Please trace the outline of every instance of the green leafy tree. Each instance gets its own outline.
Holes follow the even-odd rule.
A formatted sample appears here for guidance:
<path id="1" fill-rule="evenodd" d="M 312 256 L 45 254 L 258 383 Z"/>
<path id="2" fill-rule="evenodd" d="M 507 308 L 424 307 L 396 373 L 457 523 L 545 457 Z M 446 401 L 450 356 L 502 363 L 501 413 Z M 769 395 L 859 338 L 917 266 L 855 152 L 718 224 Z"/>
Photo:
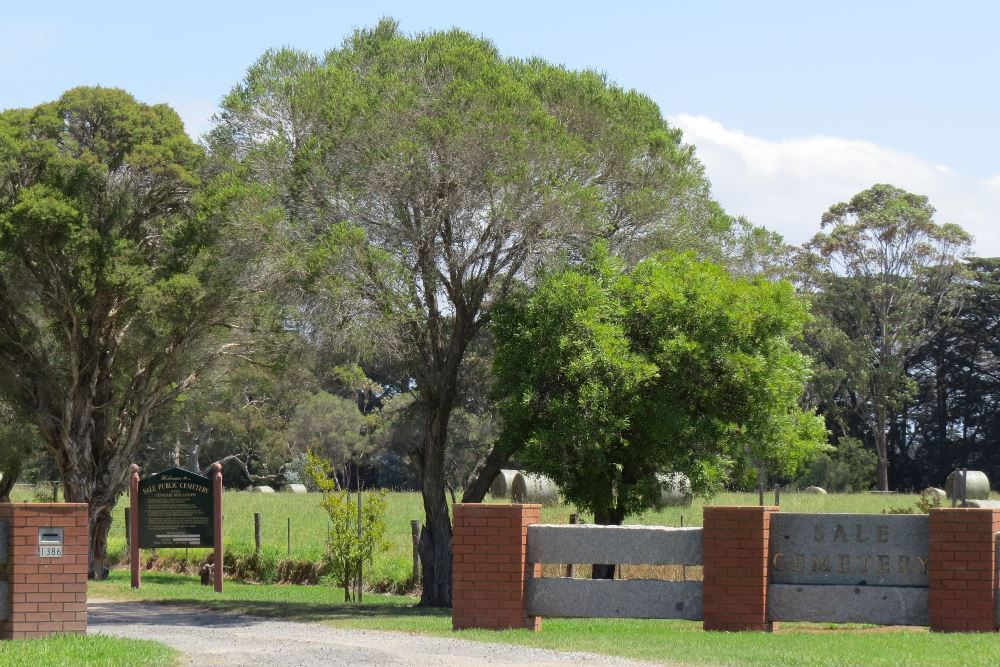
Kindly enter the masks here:
<path id="1" fill-rule="evenodd" d="M 288 426 L 288 438 L 296 451 L 309 452 L 329 462 L 338 473 L 345 486 L 349 485 L 350 465 L 358 463 L 361 456 L 369 451 L 371 444 L 368 432 L 370 421 L 359 410 L 356 401 L 320 391 L 299 405 Z"/>
<path id="2" fill-rule="evenodd" d="M 0 401 L 0 502 L 9 502 L 11 492 L 25 466 L 33 454 L 40 448 L 37 431 L 30 423 L 23 419 L 9 406 Z"/>
<path id="3" fill-rule="evenodd" d="M 492 320 L 498 348 L 495 365 L 503 425 L 501 439 L 523 444 L 519 456 L 529 470 L 550 475 L 570 502 L 593 513 L 598 524 L 620 524 L 627 516 L 649 509 L 660 496 L 656 473 L 682 472 L 690 478 L 694 492 L 709 493 L 737 479 L 750 464 L 763 464 L 776 474 L 791 474 L 821 446 L 825 435 L 821 418 L 798 404 L 808 373 L 808 358 L 792 349 L 791 340 L 800 335 L 808 313 L 789 283 L 733 278 L 723 268 L 685 255 L 647 259 L 628 272 L 600 247 L 584 266 L 548 273 L 536 289 L 509 300 Z"/>
<path id="4" fill-rule="evenodd" d="M 363 492 L 360 511 L 347 490 L 341 491 L 332 476 L 332 468 L 329 462 L 314 455 L 308 454 L 307 471 L 322 494 L 321 504 L 330 517 L 330 537 L 324 556 L 325 563 L 338 585 L 344 587 L 345 601 L 351 601 L 351 587 L 361 576 L 359 569 L 365 564 L 370 564 L 376 554 L 387 550 L 389 546 L 385 539 L 386 491 L 380 490 Z"/>
<path id="5" fill-rule="evenodd" d="M 828 491 L 849 492 L 863 492 L 871 489 L 876 481 L 877 458 L 874 452 L 864 446 L 860 440 L 848 437 L 841 437 L 836 447 L 829 451 L 818 452 L 807 464 L 805 473 L 795 481 L 797 487 L 818 486 Z"/>
<path id="6" fill-rule="evenodd" d="M 237 274 L 250 264 L 249 250 L 225 223 L 237 182 L 225 176 L 209 185 L 200 178 L 204 151 L 186 136 L 179 116 L 166 105 L 144 105 L 120 89 L 75 88 L 49 104 L 0 113 L 0 392 L 23 417 L 31 420 L 60 470 L 67 501 L 89 503 L 91 575 L 102 577 L 112 509 L 126 486 L 128 470 L 153 414 L 193 383 L 210 359 L 227 350 L 225 324 L 240 293 Z"/>
<path id="7" fill-rule="evenodd" d="M 268 188 L 288 230 L 287 246 L 299 259 L 289 262 L 309 304 L 298 311 L 315 317 L 317 335 L 369 357 L 394 357 L 405 368 L 404 391 L 412 379 L 424 413 L 423 438 L 410 455 L 419 473 L 426 515 L 420 543 L 423 571 L 423 605 L 449 605 L 451 597 L 451 526 L 446 498 L 449 421 L 463 394 L 462 371 L 470 345 L 482 337 L 495 303 L 536 266 L 563 252 L 578 255 L 596 238 L 603 238 L 618 252 L 638 258 L 656 246 L 718 246 L 732 222 L 711 198 L 701 165 L 648 96 L 613 85 L 597 72 L 576 72 L 541 61 L 504 58 L 490 42 L 457 30 L 405 36 L 387 19 L 371 30 L 360 30 L 321 58 L 288 49 L 266 53 L 226 98 L 210 143 L 215 153 L 233 161 L 251 182 Z M 466 491 L 466 501 L 481 500 L 493 476 L 513 452 L 496 448 L 484 460 Z"/>
<path id="8" fill-rule="evenodd" d="M 819 357 L 827 363 L 824 398 L 833 409 L 830 414 L 857 419 L 857 429 L 845 428 L 845 434 L 873 440 L 878 462 L 878 489 L 889 490 L 890 428 L 916 387 L 906 374 L 907 356 L 936 335 L 946 317 L 958 308 L 964 288 L 962 256 L 968 252 L 972 238 L 957 225 L 934 223 L 934 209 L 926 198 L 889 185 L 879 184 L 829 208 L 821 222 L 828 231 L 819 233 L 803 247 L 802 262 L 804 287 L 810 295 L 817 318 L 809 339 Z"/>

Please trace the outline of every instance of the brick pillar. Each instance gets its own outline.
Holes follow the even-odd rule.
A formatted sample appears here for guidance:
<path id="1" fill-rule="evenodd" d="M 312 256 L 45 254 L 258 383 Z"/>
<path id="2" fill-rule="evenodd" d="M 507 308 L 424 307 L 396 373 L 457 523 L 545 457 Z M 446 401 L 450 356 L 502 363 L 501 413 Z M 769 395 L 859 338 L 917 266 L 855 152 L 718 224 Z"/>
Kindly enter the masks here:
<path id="1" fill-rule="evenodd" d="M 768 581 L 770 515 L 778 508 L 767 506 L 719 506 L 705 508 L 703 533 L 704 561 L 703 600 L 704 630 L 740 631 L 747 630 L 770 631 L 773 626 L 768 620 L 766 608 Z"/>
<path id="2" fill-rule="evenodd" d="M 527 526 L 540 522 L 541 506 L 536 504 L 454 504 L 452 587 L 452 609 L 453 629 L 481 628 L 498 630 L 516 628 L 540 629 L 541 618 L 527 616 L 526 584 L 529 578 L 540 575 L 540 566 L 527 567 L 526 560 Z"/>
<path id="3" fill-rule="evenodd" d="M 87 624 L 86 608 L 89 541 L 87 503 L 5 503 L 0 505 L 0 521 L 6 521 L 10 527 L 10 555 L 6 566 L 10 592 L 10 609 L 8 619 L 0 622 L 0 639 L 15 639 L 41 637 L 55 633 L 85 633 Z M 63 556 L 56 558 L 41 558 L 38 554 L 39 528 L 63 527 Z"/>
<path id="4" fill-rule="evenodd" d="M 1000 511 L 982 508 L 943 508 L 930 511 L 930 544 L 928 569 L 930 582 L 929 597 L 929 615 L 931 629 L 936 631 L 991 632 L 996 630 L 995 607 L 997 588 L 995 537 L 1000 528 Z"/>

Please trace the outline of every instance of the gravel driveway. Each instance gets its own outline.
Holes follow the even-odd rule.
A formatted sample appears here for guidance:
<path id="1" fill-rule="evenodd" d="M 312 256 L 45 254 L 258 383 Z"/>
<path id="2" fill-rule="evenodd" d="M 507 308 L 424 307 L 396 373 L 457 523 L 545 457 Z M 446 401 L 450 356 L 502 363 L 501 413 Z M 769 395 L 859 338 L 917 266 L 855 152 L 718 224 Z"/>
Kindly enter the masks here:
<path id="1" fill-rule="evenodd" d="M 637 667 L 648 664 L 585 653 L 571 653 L 396 632 L 336 629 L 322 624 L 274 620 L 241 615 L 133 602 L 94 601 L 89 604 L 89 633 L 160 641 L 183 653 L 180 664 L 204 667 L 228 666 L 279 667 L 316 667 L 324 665 L 378 665 L 405 666 L 432 665 L 436 667 L 496 665 L 604 665 L 622 667 Z"/>

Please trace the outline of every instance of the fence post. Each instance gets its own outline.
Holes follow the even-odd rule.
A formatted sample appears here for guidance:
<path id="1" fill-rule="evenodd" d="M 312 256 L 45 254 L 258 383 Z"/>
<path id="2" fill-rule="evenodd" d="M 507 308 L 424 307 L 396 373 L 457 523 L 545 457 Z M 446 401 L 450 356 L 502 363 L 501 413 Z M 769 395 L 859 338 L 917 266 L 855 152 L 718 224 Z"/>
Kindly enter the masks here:
<path id="1" fill-rule="evenodd" d="M 412 569 L 411 586 L 415 587 L 419 585 L 421 581 L 421 567 L 419 554 L 420 522 L 417 520 L 411 520 L 412 563 Z"/>
<path id="2" fill-rule="evenodd" d="M 262 543 L 262 520 L 261 513 L 255 511 L 254 516 L 254 529 L 255 553 L 259 553 L 261 551 Z"/>

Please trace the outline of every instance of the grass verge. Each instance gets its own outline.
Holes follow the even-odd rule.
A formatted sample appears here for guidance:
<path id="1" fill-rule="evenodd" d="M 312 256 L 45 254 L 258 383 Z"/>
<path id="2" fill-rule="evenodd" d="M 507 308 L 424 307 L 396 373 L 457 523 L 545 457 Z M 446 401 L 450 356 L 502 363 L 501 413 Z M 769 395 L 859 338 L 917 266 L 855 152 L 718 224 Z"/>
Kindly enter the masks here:
<path id="1" fill-rule="evenodd" d="M 156 642 L 120 639 L 102 636 L 61 635 L 48 638 L 0 642 L 0 667 L 24 667 L 28 666 L 65 667 L 167 667 L 176 663 L 177 653 L 172 649 Z"/>
<path id="2" fill-rule="evenodd" d="M 327 587 L 235 584 L 227 582 L 224 594 L 218 595 L 192 578 L 163 573 L 146 573 L 141 591 L 130 590 L 127 572 L 115 572 L 108 582 L 91 582 L 89 596 L 125 600 L 146 600 L 294 620 L 319 621 L 335 627 L 414 632 L 486 642 L 496 642 L 566 651 L 585 651 L 675 665 L 841 667 L 853 666 L 884 667 L 931 665 L 938 667 L 960 667 L 1000 665 L 1000 641 L 991 634 L 937 634 L 918 629 L 850 627 L 809 624 L 786 624 L 777 633 L 704 633 L 699 622 L 604 619 L 544 619 L 542 632 L 451 631 L 449 610 L 428 610 L 415 607 L 416 598 L 404 596 L 366 596 L 364 605 L 341 604 L 338 590 Z"/>

